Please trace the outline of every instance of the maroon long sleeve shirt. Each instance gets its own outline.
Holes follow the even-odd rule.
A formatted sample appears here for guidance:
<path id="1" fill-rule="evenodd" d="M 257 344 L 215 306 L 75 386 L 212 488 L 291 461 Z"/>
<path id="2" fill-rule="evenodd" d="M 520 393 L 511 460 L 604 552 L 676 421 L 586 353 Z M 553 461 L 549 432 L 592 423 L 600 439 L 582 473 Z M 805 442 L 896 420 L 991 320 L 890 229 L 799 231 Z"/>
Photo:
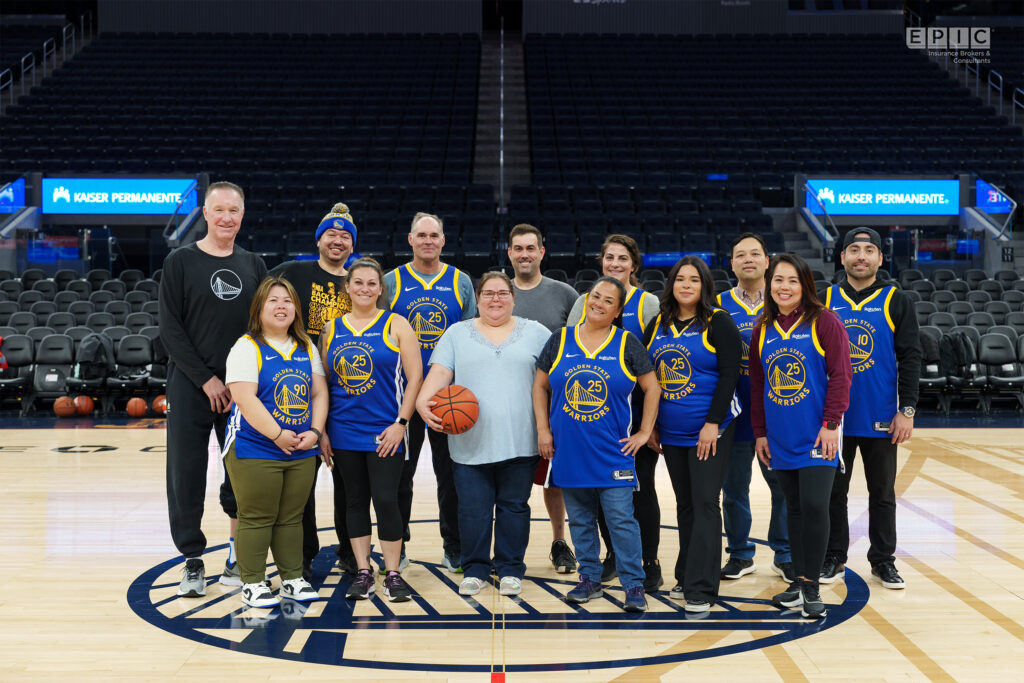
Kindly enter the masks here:
<path id="1" fill-rule="evenodd" d="M 817 336 L 824 350 L 828 378 L 826 395 L 824 399 L 824 421 L 839 422 L 849 404 L 849 395 L 852 379 L 852 370 L 849 352 L 849 340 L 847 332 L 840 319 L 831 310 L 825 309 L 817 320 Z M 755 438 L 766 437 L 764 402 L 764 375 L 759 345 L 761 322 L 753 328 L 749 359 L 749 368 L 751 384 L 751 421 Z M 776 319 L 782 331 L 787 331 L 794 326 L 803 313 L 803 308 L 799 307 L 787 315 L 781 315 Z"/>

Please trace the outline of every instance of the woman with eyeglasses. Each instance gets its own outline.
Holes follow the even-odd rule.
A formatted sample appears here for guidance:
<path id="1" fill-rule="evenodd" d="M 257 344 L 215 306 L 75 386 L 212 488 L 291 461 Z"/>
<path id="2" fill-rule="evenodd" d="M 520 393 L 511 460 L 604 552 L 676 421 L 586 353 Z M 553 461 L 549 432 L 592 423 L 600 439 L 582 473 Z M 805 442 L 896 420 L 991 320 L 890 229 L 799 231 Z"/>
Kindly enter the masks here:
<path id="1" fill-rule="evenodd" d="M 480 279 L 476 289 L 479 317 L 455 323 L 442 334 L 430 358 L 430 367 L 415 406 L 428 428 L 442 432 L 442 421 L 431 411 L 435 394 L 452 383 L 468 388 L 479 400 L 479 416 L 474 426 L 463 433 L 448 435 L 458 502 L 458 518 L 464 576 L 458 591 L 462 595 L 477 595 L 487 583 L 493 566 L 498 573 L 500 595 L 519 595 L 525 570 L 524 557 L 530 530 L 530 508 L 528 503 L 539 458 L 536 427 L 530 398 L 536 359 L 550 335 L 546 327 L 534 321 L 513 316 L 514 296 L 511 280 L 502 272 L 486 272 Z"/>

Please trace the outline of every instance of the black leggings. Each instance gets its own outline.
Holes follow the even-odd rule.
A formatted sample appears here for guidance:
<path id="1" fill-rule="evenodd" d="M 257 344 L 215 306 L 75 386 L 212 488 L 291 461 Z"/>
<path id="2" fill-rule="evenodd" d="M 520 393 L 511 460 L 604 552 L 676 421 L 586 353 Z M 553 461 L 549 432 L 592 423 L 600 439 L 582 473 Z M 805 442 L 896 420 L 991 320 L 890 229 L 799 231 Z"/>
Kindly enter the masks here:
<path id="1" fill-rule="evenodd" d="M 824 561 L 830 531 L 829 504 L 833 483 L 837 468 L 832 466 L 810 466 L 794 470 L 775 470 L 776 475 L 785 495 L 787 507 L 789 534 L 795 575 L 817 582 Z"/>
<path id="2" fill-rule="evenodd" d="M 398 502 L 398 490 L 404 464 L 404 453 L 398 453 L 381 459 L 376 452 L 334 450 L 335 467 L 333 471 L 335 486 L 344 486 L 347 499 L 347 529 L 349 538 L 359 538 L 371 535 L 370 507 L 371 499 L 376 513 L 379 541 L 402 541 L 404 527 Z"/>

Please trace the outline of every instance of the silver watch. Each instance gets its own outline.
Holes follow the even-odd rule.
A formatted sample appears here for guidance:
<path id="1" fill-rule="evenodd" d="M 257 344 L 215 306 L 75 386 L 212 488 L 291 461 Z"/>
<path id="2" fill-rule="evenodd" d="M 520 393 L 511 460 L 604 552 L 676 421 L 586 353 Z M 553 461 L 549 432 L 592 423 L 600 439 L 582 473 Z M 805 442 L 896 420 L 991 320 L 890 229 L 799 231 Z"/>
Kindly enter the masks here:
<path id="1" fill-rule="evenodd" d="M 913 418 L 916 413 L 916 408 L 908 406 L 901 409 L 900 411 L 905 417 L 909 418 Z"/>

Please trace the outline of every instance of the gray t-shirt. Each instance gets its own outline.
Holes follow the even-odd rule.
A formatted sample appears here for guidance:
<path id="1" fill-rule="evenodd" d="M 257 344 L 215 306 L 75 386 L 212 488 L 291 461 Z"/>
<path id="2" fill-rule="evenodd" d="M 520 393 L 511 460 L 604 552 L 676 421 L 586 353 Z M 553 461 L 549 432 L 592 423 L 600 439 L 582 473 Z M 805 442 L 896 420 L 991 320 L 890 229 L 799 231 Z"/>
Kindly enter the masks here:
<path id="1" fill-rule="evenodd" d="M 460 297 L 463 303 L 462 316 L 463 321 L 477 316 L 476 298 L 472 279 L 465 273 L 459 270 L 458 288 Z M 384 289 L 385 301 L 390 302 L 393 298 L 396 280 L 394 269 L 384 275 Z M 420 278 L 428 281 L 433 279 L 434 275 L 428 274 L 413 270 Z"/>
<path id="2" fill-rule="evenodd" d="M 454 383 L 469 388 L 479 400 L 479 416 L 475 426 L 462 434 L 447 436 L 452 461 L 467 465 L 479 465 L 538 455 L 536 426 L 531 395 L 537 358 L 551 334 L 544 326 L 534 321 L 516 317 L 514 329 L 501 345 L 496 346 L 480 333 L 474 320 L 461 321 L 448 328 L 438 341 L 429 363 L 442 365 L 454 372 Z"/>
<path id="3" fill-rule="evenodd" d="M 576 291 L 566 283 L 542 276 L 541 282 L 534 288 L 525 290 L 518 288 L 513 281 L 515 297 L 514 315 L 539 322 L 552 332 L 564 326 L 568 315 L 578 295 Z"/>
<path id="4" fill-rule="evenodd" d="M 641 291 L 642 301 L 642 324 L 644 329 L 657 316 L 660 311 L 660 301 L 658 297 L 651 293 L 646 291 Z M 584 311 L 585 294 L 580 294 L 575 301 L 567 318 L 566 325 L 575 326 L 582 319 Z"/>

